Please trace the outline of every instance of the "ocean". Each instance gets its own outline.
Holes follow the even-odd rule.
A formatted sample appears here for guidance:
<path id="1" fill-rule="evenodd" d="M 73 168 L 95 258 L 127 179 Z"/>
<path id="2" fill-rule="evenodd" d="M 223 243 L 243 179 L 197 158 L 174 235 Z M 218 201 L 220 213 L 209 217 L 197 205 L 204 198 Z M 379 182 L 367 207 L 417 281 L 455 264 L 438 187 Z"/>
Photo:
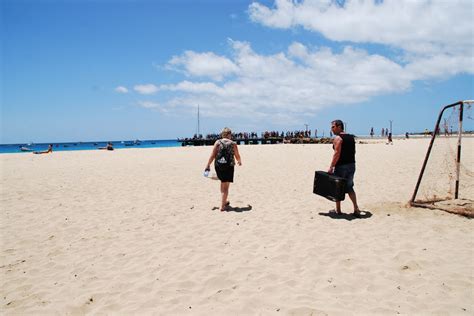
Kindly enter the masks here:
<path id="1" fill-rule="evenodd" d="M 34 151 L 44 151 L 48 149 L 49 144 L 53 144 L 53 151 L 67 151 L 90 150 L 96 150 L 100 147 L 104 147 L 107 145 L 107 141 L 98 141 L 94 142 L 74 142 L 54 143 L 31 143 L 9 144 L 0 144 L 0 154 L 9 153 L 30 153 Z M 114 149 L 119 150 L 131 148 L 149 148 L 172 147 L 180 147 L 181 143 L 176 140 L 155 140 L 133 141 L 128 140 L 126 141 L 112 141 Z M 22 147 L 30 150 L 28 151 L 21 151 Z"/>
<path id="2" fill-rule="evenodd" d="M 49 144 L 53 144 L 53 151 L 66 151 L 89 150 L 96 150 L 100 147 L 106 147 L 108 141 L 97 141 L 95 142 L 74 142 L 54 143 L 29 143 L 7 144 L 0 144 L 0 154 L 9 153 L 30 153 L 34 151 L 44 151 L 48 149 Z M 176 140 L 148 140 L 140 141 L 127 140 L 123 141 L 112 141 L 113 147 L 118 150 L 132 148 L 150 148 L 173 147 L 181 147 L 181 143 Z M 371 139 L 370 135 L 355 135 L 360 139 Z M 405 138 L 405 135 L 394 135 L 392 139 L 400 139 Z M 425 137 L 422 135 L 416 135 L 410 134 L 410 137 Z M 472 131 L 463 135 L 465 136 L 472 137 Z M 385 139 L 385 137 L 375 136 L 372 139 Z M 29 151 L 21 151 L 22 147 L 29 149 Z"/>

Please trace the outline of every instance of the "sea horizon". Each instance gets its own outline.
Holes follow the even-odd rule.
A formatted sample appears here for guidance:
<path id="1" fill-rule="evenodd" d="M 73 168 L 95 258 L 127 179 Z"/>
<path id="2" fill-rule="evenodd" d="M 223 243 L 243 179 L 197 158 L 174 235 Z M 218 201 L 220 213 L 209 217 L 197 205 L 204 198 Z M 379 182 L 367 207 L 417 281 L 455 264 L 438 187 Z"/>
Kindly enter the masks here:
<path id="1" fill-rule="evenodd" d="M 125 140 L 103 141 L 79 141 L 75 142 L 71 141 L 65 142 L 43 142 L 39 143 L 29 142 L 5 144 L 0 144 L 0 154 L 17 153 L 30 153 L 36 151 L 41 151 L 46 150 L 51 143 L 53 146 L 53 151 L 67 151 L 90 150 L 96 150 L 101 147 L 105 147 L 109 142 L 113 144 L 114 149 L 143 148 L 154 148 L 177 147 L 182 147 L 182 143 L 178 140 L 185 138 L 175 138 L 177 139 L 151 140 Z M 360 139 L 384 139 L 388 136 L 374 135 L 373 137 L 369 135 L 361 135 L 353 134 Z M 420 132 L 415 133 L 409 133 L 410 137 L 429 137 Z M 391 136 L 395 139 L 405 138 L 405 134 L 395 134 Z M 464 131 L 463 136 L 471 136 L 473 132 L 471 131 Z M 316 138 L 330 138 L 331 136 L 322 135 Z M 451 135 L 451 137 L 455 137 L 457 132 Z"/>

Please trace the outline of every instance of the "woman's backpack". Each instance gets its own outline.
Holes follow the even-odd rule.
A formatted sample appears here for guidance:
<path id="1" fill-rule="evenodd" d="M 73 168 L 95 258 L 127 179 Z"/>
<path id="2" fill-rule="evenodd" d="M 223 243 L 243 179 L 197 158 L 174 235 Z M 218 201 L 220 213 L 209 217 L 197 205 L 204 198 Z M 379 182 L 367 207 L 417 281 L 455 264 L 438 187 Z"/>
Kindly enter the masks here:
<path id="1" fill-rule="evenodd" d="M 216 166 L 221 167 L 229 167 L 233 165 L 233 143 L 231 142 L 224 142 L 221 140 L 219 140 L 219 149 L 215 159 L 215 162 Z"/>

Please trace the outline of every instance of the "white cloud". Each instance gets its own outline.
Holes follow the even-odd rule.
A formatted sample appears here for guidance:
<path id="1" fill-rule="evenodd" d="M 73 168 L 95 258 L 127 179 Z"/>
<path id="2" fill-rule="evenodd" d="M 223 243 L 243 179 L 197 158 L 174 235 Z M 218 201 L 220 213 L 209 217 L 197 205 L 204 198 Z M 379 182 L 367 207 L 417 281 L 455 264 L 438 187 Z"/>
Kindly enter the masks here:
<path id="1" fill-rule="evenodd" d="M 156 102 L 148 101 L 138 101 L 137 103 L 140 107 L 147 108 L 159 108 L 160 106 L 160 104 Z"/>
<path id="2" fill-rule="evenodd" d="M 235 41 L 230 42 L 234 51 L 232 63 L 237 67 L 237 76 L 224 82 L 194 82 L 186 80 L 175 84 L 161 85 L 158 90 L 181 94 L 168 100 L 168 106 L 179 107 L 194 107 L 199 103 L 203 112 L 209 116 L 226 116 L 233 115 L 250 118 L 279 117 L 286 117 L 314 111 L 330 105 L 353 103 L 362 101 L 379 94 L 403 91 L 410 88 L 412 77 L 406 68 L 380 55 L 370 55 L 363 50 L 347 47 L 340 53 L 334 53 L 329 48 L 311 49 L 300 43 L 293 43 L 286 52 L 270 55 L 257 54 L 248 43 Z"/>
<path id="3" fill-rule="evenodd" d="M 387 45 L 401 50 L 401 56 L 396 57 L 408 64 L 407 75 L 413 80 L 438 78 L 444 76 L 450 76 L 460 73 L 474 73 L 474 42 L 473 3 L 469 0 L 454 0 L 450 1 L 440 0 L 384 0 L 383 2 L 371 0 L 346 0 L 343 6 L 331 0 L 307 1 L 276 0 L 274 8 L 270 8 L 257 2 L 252 3 L 249 7 L 249 13 L 252 20 L 267 26 L 277 28 L 289 28 L 301 26 L 310 31 L 319 32 L 329 39 L 336 41 L 347 41 L 355 43 L 373 43 Z M 305 53 L 295 49 L 292 54 L 296 55 Z"/>
<path id="4" fill-rule="evenodd" d="M 168 63 L 168 68 L 180 70 L 188 76 L 195 76 L 208 77 L 220 81 L 226 76 L 234 74 L 238 69 L 234 63 L 230 60 L 228 58 L 217 55 L 211 52 L 202 53 L 198 53 L 191 51 L 185 51 L 182 55 L 173 57 Z"/>
<path id="5" fill-rule="evenodd" d="M 202 93 L 204 92 L 209 93 L 213 93 L 218 94 L 221 89 L 215 83 L 207 82 L 196 82 L 198 83 L 187 81 L 183 81 L 177 84 L 168 85 L 164 85 L 160 86 L 160 90 L 176 91 L 180 91 L 192 93 Z"/>
<path id="6" fill-rule="evenodd" d="M 139 101 L 135 104 L 138 106 L 143 108 L 161 112 L 162 113 L 167 113 L 168 111 L 168 109 L 158 102 L 154 101 Z"/>
<path id="7" fill-rule="evenodd" d="M 128 89 L 126 87 L 122 86 L 117 86 L 115 89 L 116 92 L 124 94 L 128 93 Z"/>
<path id="8" fill-rule="evenodd" d="M 141 94 L 146 94 L 144 95 L 152 94 L 156 93 L 159 89 L 158 87 L 153 84 L 146 84 L 142 85 L 135 85 L 134 88 L 135 91 Z"/>
<path id="9" fill-rule="evenodd" d="M 221 56 L 211 52 L 186 51 L 182 54 L 171 58 L 167 64 L 167 68 L 184 73 L 188 80 L 157 86 L 150 84 L 133 87 L 138 92 L 144 94 L 162 93 L 159 106 L 149 103 L 141 106 L 176 111 L 195 110 L 196 104 L 200 105 L 201 113 L 209 117 L 244 117 L 249 120 L 290 122 L 325 107 L 362 102 L 375 96 L 392 93 L 399 93 L 409 90 L 415 80 L 445 79 L 460 73 L 474 73 L 473 49 L 472 5 L 469 1 L 387 0 L 383 2 L 363 1 L 346 1 L 342 7 L 329 0 L 297 1 L 277 0 L 274 9 L 254 2 L 249 8 L 251 19 L 269 27 L 288 28 L 301 26 L 308 30 L 321 33 L 330 40 L 349 42 L 341 51 L 294 42 L 284 51 L 273 54 L 258 54 L 247 42 L 228 40 L 233 53 L 228 56 Z M 400 56 L 389 57 L 367 51 L 358 47 L 360 43 L 375 43 L 396 48 Z"/>
<path id="10" fill-rule="evenodd" d="M 270 27 L 279 28 L 289 28 L 301 26 L 308 30 L 322 33 L 326 38 L 336 41 L 348 41 L 356 43 L 378 43 L 404 49 L 408 52 L 426 55 L 442 53 L 467 54 L 473 52 L 473 5 L 471 0 L 384 0 L 383 2 L 371 0 L 347 0 L 343 6 L 331 0 L 296 1 L 286 0 L 276 0 L 274 8 L 270 8 L 257 2 L 252 3 L 249 7 L 250 18 L 254 21 Z"/>

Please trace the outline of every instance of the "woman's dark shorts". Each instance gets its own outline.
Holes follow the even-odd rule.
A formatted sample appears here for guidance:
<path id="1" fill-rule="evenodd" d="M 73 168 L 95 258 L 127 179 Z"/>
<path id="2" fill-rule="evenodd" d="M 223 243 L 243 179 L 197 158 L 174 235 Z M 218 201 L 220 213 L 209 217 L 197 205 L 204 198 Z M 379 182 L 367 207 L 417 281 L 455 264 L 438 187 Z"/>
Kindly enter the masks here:
<path id="1" fill-rule="evenodd" d="M 215 166 L 215 168 L 217 176 L 221 182 L 233 182 L 234 174 L 234 166 L 220 167 Z"/>
<path id="2" fill-rule="evenodd" d="M 354 192 L 353 185 L 354 187 L 353 177 L 354 179 L 355 169 L 356 171 L 355 163 L 348 163 L 350 164 L 345 164 L 337 166 L 335 168 L 334 174 L 347 180 L 346 185 L 345 193 L 350 193 Z"/>

